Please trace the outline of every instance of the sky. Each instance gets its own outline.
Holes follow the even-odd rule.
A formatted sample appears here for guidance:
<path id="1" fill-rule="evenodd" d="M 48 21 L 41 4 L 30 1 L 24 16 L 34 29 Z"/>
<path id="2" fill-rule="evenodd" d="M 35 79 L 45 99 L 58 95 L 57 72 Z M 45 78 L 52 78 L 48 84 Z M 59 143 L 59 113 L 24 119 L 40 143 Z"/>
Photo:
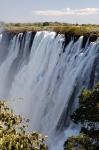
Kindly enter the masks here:
<path id="1" fill-rule="evenodd" d="M 49 21 L 56 22 L 54 21 L 70 23 L 89 24 L 99 24 L 99 0 L 0 0 L 0 21 L 9 22 L 42 22 Z"/>

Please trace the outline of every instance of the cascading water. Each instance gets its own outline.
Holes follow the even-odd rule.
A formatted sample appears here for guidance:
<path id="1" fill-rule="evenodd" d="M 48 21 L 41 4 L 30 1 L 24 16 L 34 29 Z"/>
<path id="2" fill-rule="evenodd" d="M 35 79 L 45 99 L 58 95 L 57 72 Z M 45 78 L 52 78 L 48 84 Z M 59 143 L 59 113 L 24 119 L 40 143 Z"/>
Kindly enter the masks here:
<path id="1" fill-rule="evenodd" d="M 0 34 L 0 97 L 3 99 L 9 99 L 11 105 L 17 113 L 23 113 L 26 117 L 30 119 L 30 130 L 34 130 L 40 132 L 48 136 L 48 143 L 51 150 L 61 150 L 64 139 L 69 136 L 75 134 L 75 125 L 71 122 L 70 117 L 71 114 L 77 106 L 78 101 L 77 98 L 83 88 L 92 88 L 95 83 L 99 80 L 99 42 L 98 38 L 95 42 L 87 42 L 83 49 L 82 45 L 83 43 L 83 38 L 82 36 L 76 41 L 72 38 L 65 48 L 63 47 L 64 40 L 64 36 L 58 33 L 58 35 L 54 32 L 41 31 L 43 32 L 37 32 L 36 34 L 31 32 L 15 34 L 9 33 L 4 33 Z M 59 146 L 54 146 L 54 144 L 57 145 Z M 10 101 L 10 100 L 14 100 L 16 101 Z"/>

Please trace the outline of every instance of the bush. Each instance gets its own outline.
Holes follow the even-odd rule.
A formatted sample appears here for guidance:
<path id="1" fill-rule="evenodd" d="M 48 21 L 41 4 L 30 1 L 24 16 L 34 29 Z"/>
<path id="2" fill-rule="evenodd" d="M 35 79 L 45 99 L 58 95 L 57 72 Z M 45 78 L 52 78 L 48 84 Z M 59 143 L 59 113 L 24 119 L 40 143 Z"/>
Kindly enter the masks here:
<path id="1" fill-rule="evenodd" d="M 81 132 L 80 130 L 81 134 L 79 136 L 73 137 L 68 138 L 64 145 L 64 149 L 71 150 L 98 150 L 99 148 L 99 82 L 92 91 L 87 90 L 83 90 L 82 93 L 79 98 L 79 107 L 73 114 L 71 118 L 75 123 L 79 123 L 82 125 Z"/>
<path id="2" fill-rule="evenodd" d="M 45 22 L 44 21 L 43 26 L 49 26 L 49 22 Z"/>
<path id="3" fill-rule="evenodd" d="M 65 142 L 64 146 L 64 150 L 92 150 L 93 147 L 92 147 L 90 139 L 87 135 L 83 134 L 79 134 L 81 135 L 75 137 L 71 137 Z"/>
<path id="4" fill-rule="evenodd" d="M 0 101 L 0 150 L 48 150 L 48 148 L 44 142 L 46 137 L 41 137 L 43 136 L 35 132 L 29 133 L 26 132 L 27 124 L 29 120 L 27 120 L 23 119 L 20 115 L 15 115 L 11 109 L 7 106 L 5 101 Z"/>

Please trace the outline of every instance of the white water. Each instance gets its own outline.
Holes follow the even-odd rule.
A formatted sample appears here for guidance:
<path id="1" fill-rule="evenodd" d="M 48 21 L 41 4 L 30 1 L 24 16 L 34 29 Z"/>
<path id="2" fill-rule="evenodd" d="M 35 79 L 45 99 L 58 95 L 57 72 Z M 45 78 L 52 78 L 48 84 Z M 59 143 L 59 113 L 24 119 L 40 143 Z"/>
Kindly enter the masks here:
<path id="1" fill-rule="evenodd" d="M 61 150 L 65 138 L 74 134 L 78 134 L 79 130 L 73 127 L 76 126 L 72 124 L 70 120 L 70 115 L 77 106 L 78 100 L 77 98 L 81 91 L 85 87 L 89 87 L 99 81 L 99 39 L 95 42 L 89 44 L 87 43 L 84 49 L 80 48 L 82 47 L 83 37 L 80 37 L 78 41 L 74 43 L 72 39 L 65 49 L 65 51 L 63 54 L 63 43 L 64 39 L 63 35 L 57 35 L 53 32 L 42 31 L 44 32 L 37 32 L 30 51 L 29 44 L 31 37 L 31 32 L 25 34 L 25 39 L 24 37 L 22 41 L 23 33 L 14 36 L 10 42 L 8 48 L 9 53 L 5 59 L 1 64 L 0 69 L 0 94 L 1 98 L 5 99 L 16 100 L 10 102 L 14 110 L 18 113 L 23 113 L 26 117 L 30 118 L 30 129 L 35 130 L 49 136 L 48 141 L 50 148 L 54 150 Z M 0 46 L 0 51 L 4 50 L 1 42 Z M 0 42 L 2 39 L 2 35 L 0 35 Z"/>

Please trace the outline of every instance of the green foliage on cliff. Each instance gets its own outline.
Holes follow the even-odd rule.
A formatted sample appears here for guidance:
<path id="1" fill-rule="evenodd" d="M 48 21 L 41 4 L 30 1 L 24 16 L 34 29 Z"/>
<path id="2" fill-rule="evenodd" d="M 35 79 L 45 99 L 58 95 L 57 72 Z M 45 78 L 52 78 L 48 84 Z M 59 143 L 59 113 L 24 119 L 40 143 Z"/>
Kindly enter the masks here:
<path id="1" fill-rule="evenodd" d="M 91 142 L 89 136 L 88 136 L 84 134 L 80 134 L 80 135 L 75 137 L 71 137 L 66 141 L 64 146 L 65 146 L 64 150 L 93 150 L 91 147 Z"/>
<path id="2" fill-rule="evenodd" d="M 94 123 L 99 122 L 99 106 L 98 108 L 99 102 L 99 84 L 97 84 L 95 88 L 91 91 L 87 90 L 83 90 L 82 94 L 81 95 L 79 98 L 79 107 L 74 113 L 72 116 L 72 119 L 76 122 L 82 122 L 80 123 L 84 124 L 88 122 L 92 122 Z"/>
<path id="3" fill-rule="evenodd" d="M 35 132 L 29 133 L 26 132 L 26 131 L 28 120 L 25 121 L 20 115 L 15 115 L 11 109 L 7 106 L 5 101 L 0 101 L 0 150 L 48 150 L 48 148 L 45 143 L 45 138 L 47 138 Z"/>
<path id="4" fill-rule="evenodd" d="M 72 120 L 76 123 L 80 123 L 82 126 L 81 130 L 81 134 L 78 136 L 74 137 L 70 137 L 65 143 L 64 147 L 68 149 L 67 150 L 98 150 L 99 148 L 99 82 L 92 91 L 87 90 L 83 90 L 83 91 L 79 98 L 79 108 L 74 112 L 72 116 Z"/>

